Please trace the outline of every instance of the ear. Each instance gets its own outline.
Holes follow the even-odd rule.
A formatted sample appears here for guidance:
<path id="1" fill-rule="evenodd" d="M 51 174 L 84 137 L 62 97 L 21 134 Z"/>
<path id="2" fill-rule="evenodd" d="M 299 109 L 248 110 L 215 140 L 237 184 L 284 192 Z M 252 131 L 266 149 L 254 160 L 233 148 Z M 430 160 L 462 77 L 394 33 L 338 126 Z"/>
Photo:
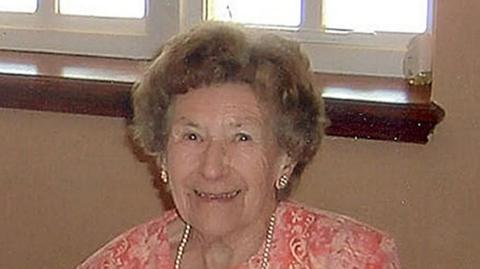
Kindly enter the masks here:
<path id="1" fill-rule="evenodd" d="M 155 159 L 156 164 L 157 168 L 162 170 L 166 170 L 166 161 L 163 154 L 160 154 L 156 156 Z"/>
<path id="2" fill-rule="evenodd" d="M 297 163 L 288 153 L 284 153 L 281 158 L 280 161 L 280 176 L 285 175 L 289 178 L 290 178 Z"/>

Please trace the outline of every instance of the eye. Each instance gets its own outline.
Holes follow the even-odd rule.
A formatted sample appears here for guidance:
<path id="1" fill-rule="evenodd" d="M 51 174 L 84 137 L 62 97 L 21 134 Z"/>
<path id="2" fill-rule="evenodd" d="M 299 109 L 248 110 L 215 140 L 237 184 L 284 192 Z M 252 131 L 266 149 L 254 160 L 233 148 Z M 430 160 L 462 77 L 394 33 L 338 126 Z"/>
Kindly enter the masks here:
<path id="1" fill-rule="evenodd" d="M 236 141 L 242 142 L 251 141 L 252 139 L 253 138 L 249 135 L 244 133 L 239 133 L 237 134 L 236 135 Z"/>
<path id="2" fill-rule="evenodd" d="M 187 133 L 183 136 L 185 140 L 192 141 L 200 141 L 201 139 L 199 135 L 195 133 Z"/>

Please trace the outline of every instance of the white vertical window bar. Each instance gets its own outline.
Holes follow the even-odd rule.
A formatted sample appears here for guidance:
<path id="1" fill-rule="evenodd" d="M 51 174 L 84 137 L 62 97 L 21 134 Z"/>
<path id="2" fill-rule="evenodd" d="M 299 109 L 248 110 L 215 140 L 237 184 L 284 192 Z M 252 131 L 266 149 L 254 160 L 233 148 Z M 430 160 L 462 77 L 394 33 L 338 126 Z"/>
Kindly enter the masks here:
<path id="1" fill-rule="evenodd" d="M 53 26 L 54 24 L 56 13 L 56 0 L 38 0 L 38 11 L 37 9 L 38 17 L 37 15 L 38 20 L 38 24 L 42 26 L 42 28 L 49 28 Z"/>
<path id="2" fill-rule="evenodd" d="M 435 11 L 436 5 L 436 0 L 428 0 L 428 6 L 427 27 L 427 32 L 431 33 L 433 32 L 434 18 Z"/>
<path id="3" fill-rule="evenodd" d="M 321 29 L 322 23 L 322 4 L 323 0 L 298 0 L 303 2 L 302 3 L 302 30 L 311 31 L 317 31 Z"/>
<path id="4" fill-rule="evenodd" d="M 207 15 L 208 1 L 210 0 L 183 0 L 179 2 L 179 11 L 180 23 L 179 27 L 181 30 L 185 30 L 199 23 L 203 20 L 207 20 Z"/>

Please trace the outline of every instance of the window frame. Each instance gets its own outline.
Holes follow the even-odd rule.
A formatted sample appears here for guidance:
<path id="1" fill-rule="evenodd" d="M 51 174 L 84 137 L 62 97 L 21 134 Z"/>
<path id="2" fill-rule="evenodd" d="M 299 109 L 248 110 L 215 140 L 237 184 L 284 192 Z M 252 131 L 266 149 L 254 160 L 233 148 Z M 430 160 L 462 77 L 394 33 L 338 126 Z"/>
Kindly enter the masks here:
<path id="1" fill-rule="evenodd" d="M 277 28 L 254 25 L 246 25 L 250 27 L 260 29 L 287 37 L 299 41 L 310 58 L 315 71 L 327 73 L 339 73 L 357 75 L 366 75 L 396 77 L 403 77 L 403 61 L 409 43 L 418 33 L 395 33 L 387 32 L 363 33 L 348 31 L 332 31 L 325 29 L 322 25 L 322 0 L 302 0 L 302 21 L 300 27 Z M 204 13 L 207 9 L 204 1 L 183 0 L 184 4 L 181 8 L 182 12 L 180 31 L 189 28 L 205 19 Z M 435 0 L 428 0 L 428 12 L 426 33 L 433 33 L 434 11 Z"/>
<path id="2" fill-rule="evenodd" d="M 178 19 L 178 1 L 168 0 L 157 1 L 151 0 L 145 0 L 147 8 L 145 17 L 141 19 L 111 18 L 91 17 L 55 14 L 55 0 L 39 0 L 37 12 L 32 14 L 28 13 L 22 13 L 0 12 L 0 29 L 3 33 L 0 45 L 0 49 L 30 51 L 62 53 L 103 56 L 139 59 L 148 59 L 155 53 L 159 46 L 179 30 Z M 150 14 L 159 14 L 151 17 Z"/>
<path id="3" fill-rule="evenodd" d="M 0 29 L 3 33 L 0 45 L 0 49 L 32 51 L 54 52 L 139 59 L 149 59 L 154 55 L 162 43 L 175 34 L 201 22 L 206 11 L 206 2 L 197 0 L 164 0 L 160 1 L 146 0 L 146 17 L 140 20 L 134 19 L 87 18 L 79 16 L 59 15 L 55 14 L 55 0 L 39 0 L 39 7 L 37 15 L 14 13 L 0 13 Z M 403 77 L 403 61 L 409 41 L 417 34 L 380 32 L 374 34 L 343 31 L 326 31 L 321 26 L 322 0 L 302 0 L 302 22 L 300 28 L 279 29 L 267 28 L 262 30 L 275 33 L 299 41 L 311 59 L 313 69 L 318 72 L 395 77 Z M 428 33 L 433 31 L 434 0 L 429 0 Z M 249 27 L 260 28 L 250 24 Z M 159 14 L 154 17 L 149 14 Z"/>

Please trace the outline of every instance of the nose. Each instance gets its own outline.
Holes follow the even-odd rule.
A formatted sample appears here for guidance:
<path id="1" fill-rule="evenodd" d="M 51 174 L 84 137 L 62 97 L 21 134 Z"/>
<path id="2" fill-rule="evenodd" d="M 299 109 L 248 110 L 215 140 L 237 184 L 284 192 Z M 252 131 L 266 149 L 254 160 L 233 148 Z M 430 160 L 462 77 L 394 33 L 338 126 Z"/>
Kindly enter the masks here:
<path id="1" fill-rule="evenodd" d="M 211 140 L 205 150 L 203 158 L 202 173 L 205 178 L 211 180 L 216 180 L 220 179 L 224 177 L 227 169 L 226 164 L 227 160 L 226 151 L 226 145 L 221 141 L 215 140 Z"/>

